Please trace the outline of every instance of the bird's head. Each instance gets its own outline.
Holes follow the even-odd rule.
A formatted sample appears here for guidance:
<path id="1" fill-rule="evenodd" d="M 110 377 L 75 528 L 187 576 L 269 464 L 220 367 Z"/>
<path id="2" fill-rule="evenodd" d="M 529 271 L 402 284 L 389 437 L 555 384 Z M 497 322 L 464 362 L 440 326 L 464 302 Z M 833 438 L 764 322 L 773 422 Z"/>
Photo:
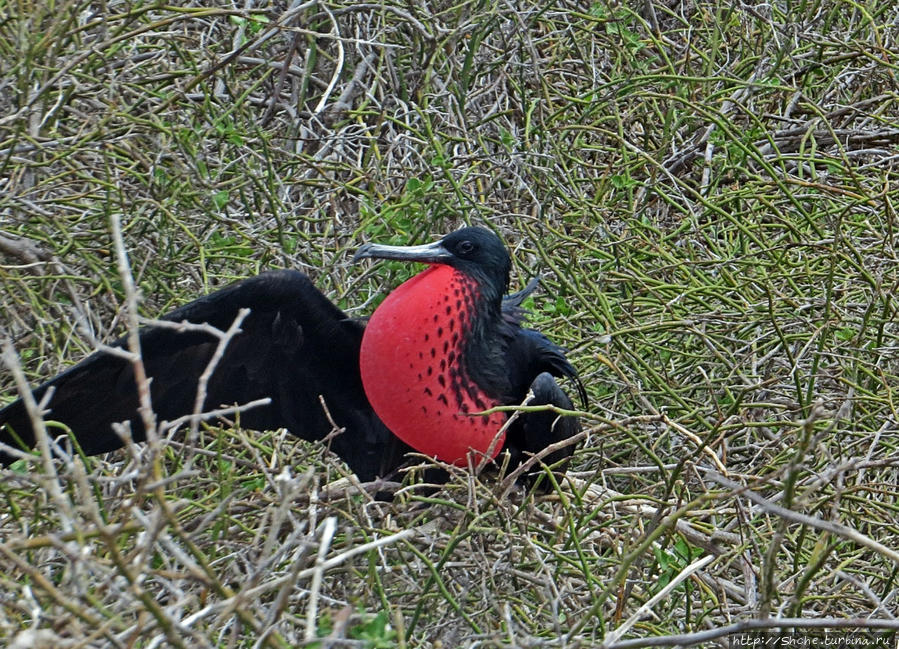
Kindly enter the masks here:
<path id="1" fill-rule="evenodd" d="M 392 246 L 370 243 L 365 244 L 354 254 L 354 262 L 364 258 L 378 258 L 447 265 L 473 278 L 483 290 L 491 293 L 496 297 L 502 296 L 507 288 L 511 266 L 511 260 L 508 252 L 499 237 L 489 230 L 478 227 L 465 227 L 447 235 L 438 241 L 427 244 L 412 246 Z"/>

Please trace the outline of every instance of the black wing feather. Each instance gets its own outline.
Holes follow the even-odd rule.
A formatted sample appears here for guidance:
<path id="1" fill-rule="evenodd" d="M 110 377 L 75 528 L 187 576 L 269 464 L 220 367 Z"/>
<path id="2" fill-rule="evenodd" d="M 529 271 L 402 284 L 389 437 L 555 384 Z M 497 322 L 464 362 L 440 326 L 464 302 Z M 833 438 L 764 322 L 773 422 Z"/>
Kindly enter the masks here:
<path id="1" fill-rule="evenodd" d="M 209 381 L 203 411 L 269 397 L 272 404 L 253 408 L 241 413 L 241 424 L 250 429 L 268 430 L 283 427 L 304 440 L 320 440 L 333 429 L 319 402 L 321 394 L 336 424 L 347 429 L 347 434 L 337 436 L 330 446 L 364 481 L 386 473 L 398 465 L 405 449 L 374 414 L 363 391 L 357 360 L 363 328 L 330 302 L 303 273 L 285 270 L 268 272 L 230 285 L 163 316 L 164 321 L 206 323 L 220 330 L 228 330 L 242 308 L 250 309 Z M 123 358 L 99 351 L 33 391 L 38 402 L 50 387 L 54 388 L 45 418 L 66 423 L 88 455 L 116 449 L 122 445 L 111 424 L 129 420 L 134 439 L 145 439 L 144 425 L 137 413 L 138 397 L 131 363 Z M 170 421 L 193 413 L 199 379 L 219 343 L 216 336 L 196 330 L 179 331 L 166 327 L 149 327 L 140 332 L 142 358 L 151 383 L 151 398 L 158 421 Z M 34 434 L 21 399 L 0 410 L 0 441 L 16 446 L 12 430 L 29 447 L 34 445 Z M 9 463 L 13 457 L 0 453 L 0 462 Z M 124 347 L 124 339 L 113 344 Z"/>
<path id="2" fill-rule="evenodd" d="M 519 405 L 530 391 L 534 395 L 528 406 L 550 405 L 565 410 L 573 410 L 572 402 L 553 377 L 565 377 L 573 382 L 585 407 L 587 400 L 586 391 L 576 371 L 566 358 L 563 349 L 553 343 L 542 334 L 531 329 L 518 329 L 511 340 L 506 356 L 509 374 L 513 381 L 514 401 L 508 405 Z M 515 466 L 526 460 L 528 456 L 537 453 L 550 445 L 572 437 L 581 431 L 578 418 L 573 416 L 559 416 L 556 412 L 548 411 L 522 412 L 507 431 L 506 448 L 511 454 L 511 466 Z M 550 454 L 542 460 L 548 465 L 558 464 L 564 471 L 564 461 L 574 452 L 574 444 Z"/>
<path id="3" fill-rule="evenodd" d="M 565 350 L 551 341 L 538 331 L 527 329 L 517 329 L 506 353 L 507 366 L 513 382 L 513 392 L 520 401 L 530 388 L 532 383 L 540 373 L 546 372 L 555 377 L 570 379 L 574 385 L 583 406 L 587 406 L 587 394 L 577 372 L 565 356 Z"/>
<path id="4" fill-rule="evenodd" d="M 568 439 L 581 431 L 578 417 L 561 416 L 550 410 L 542 411 L 522 413 L 521 440 L 523 450 L 529 453 L 537 453 L 553 444 Z M 571 401 L 549 373 L 545 372 L 537 376 L 531 386 L 534 397 L 528 404 L 534 406 L 549 405 L 568 410 L 572 408 Z M 542 457 L 543 462 L 550 466 L 557 465 L 571 456 L 575 450 L 573 444 Z"/>

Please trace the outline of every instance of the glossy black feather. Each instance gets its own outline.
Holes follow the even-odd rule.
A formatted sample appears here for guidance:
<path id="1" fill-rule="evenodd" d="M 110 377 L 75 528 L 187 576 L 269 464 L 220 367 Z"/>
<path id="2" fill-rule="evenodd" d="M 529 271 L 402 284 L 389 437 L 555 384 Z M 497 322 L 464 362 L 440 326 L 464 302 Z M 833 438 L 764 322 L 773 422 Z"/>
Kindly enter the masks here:
<path id="1" fill-rule="evenodd" d="M 251 309 L 209 381 L 204 410 L 270 398 L 272 403 L 242 412 L 240 422 L 248 429 L 269 430 L 284 427 L 305 440 L 320 440 L 333 429 L 318 399 L 322 395 L 336 424 L 348 430 L 331 441 L 331 447 L 364 481 L 394 470 L 407 448 L 386 429 L 369 407 L 359 377 L 358 354 L 363 326 L 349 318 L 314 287 L 308 277 L 296 271 L 273 271 L 233 284 L 165 315 L 162 319 L 177 322 L 207 323 L 220 330 L 228 330 L 242 308 Z M 122 444 L 111 424 L 129 420 L 135 441 L 145 439 L 144 425 L 137 414 L 138 396 L 131 363 L 125 359 L 99 351 L 36 389 L 34 395 L 39 402 L 48 388 L 55 388 L 45 418 L 62 422 L 72 429 L 87 455 L 118 449 Z M 151 399 L 158 421 L 171 421 L 193 412 L 198 382 L 219 341 L 208 333 L 151 327 L 141 330 L 142 357 L 151 383 Z M 0 442 L 18 447 L 10 428 L 31 448 L 35 438 L 21 399 L 0 410 Z M 8 464 L 13 458 L 3 452 L 0 462 Z M 113 345 L 125 346 L 122 339 Z"/>

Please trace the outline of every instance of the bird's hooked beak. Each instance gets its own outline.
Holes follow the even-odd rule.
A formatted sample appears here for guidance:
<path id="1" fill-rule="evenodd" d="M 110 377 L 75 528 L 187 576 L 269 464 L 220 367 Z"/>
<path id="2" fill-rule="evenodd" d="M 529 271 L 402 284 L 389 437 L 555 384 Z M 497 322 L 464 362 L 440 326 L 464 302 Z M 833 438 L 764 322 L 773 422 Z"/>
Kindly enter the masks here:
<path id="1" fill-rule="evenodd" d="M 446 263 L 455 256 L 443 245 L 441 240 L 433 243 L 411 246 L 396 246 L 368 243 L 361 246 L 354 255 L 353 262 L 357 262 L 361 259 L 368 258 L 386 259 L 427 263 Z"/>

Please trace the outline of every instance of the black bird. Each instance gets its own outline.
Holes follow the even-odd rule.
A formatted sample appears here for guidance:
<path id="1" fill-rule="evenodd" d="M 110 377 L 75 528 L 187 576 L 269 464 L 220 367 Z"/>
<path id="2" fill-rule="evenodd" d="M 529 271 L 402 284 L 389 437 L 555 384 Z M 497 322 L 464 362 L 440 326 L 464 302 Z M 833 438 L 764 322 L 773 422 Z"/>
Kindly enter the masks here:
<path id="1" fill-rule="evenodd" d="M 502 434 L 505 413 L 476 414 L 497 405 L 518 405 L 533 390 L 531 405 L 550 404 L 569 411 L 573 404 L 552 377 L 572 378 L 582 401 L 586 403 L 584 387 L 561 349 L 538 332 L 520 327 L 524 314 L 520 304 L 536 284 L 505 298 L 511 265 L 509 254 L 498 237 L 486 229 L 469 227 L 453 232 L 434 244 L 404 247 L 365 244 L 353 258 L 385 258 L 424 262 L 431 266 L 393 291 L 374 312 L 367 326 L 338 310 L 301 272 L 285 270 L 265 272 L 195 300 L 161 318 L 173 322 L 206 323 L 224 332 L 231 326 L 241 309 L 250 309 L 208 380 L 203 411 L 270 398 L 270 403 L 242 412 L 239 424 L 253 430 L 285 429 L 305 440 L 321 440 L 334 429 L 327 413 L 344 432 L 330 439 L 330 448 L 364 481 L 389 475 L 402 465 L 405 453 L 412 449 L 447 462 L 465 465 L 469 451 L 494 457 L 502 448 L 511 451 L 511 464 L 579 432 L 577 417 L 560 417 L 550 411 L 521 413 Z M 112 424 L 128 421 L 134 441 L 145 440 L 133 367 L 128 359 L 101 350 L 34 390 L 38 403 L 52 387 L 44 417 L 66 424 L 86 455 L 119 449 L 123 444 Z M 158 421 L 172 421 L 194 413 L 198 382 L 219 342 L 207 331 L 148 326 L 140 331 L 141 355 L 151 387 L 151 402 Z M 0 410 L 0 442 L 21 449 L 33 448 L 36 438 L 21 398 Z M 548 464 L 564 460 L 572 452 L 570 447 L 544 458 Z M 17 457 L 0 449 L 0 463 L 9 464 Z M 113 346 L 126 346 L 123 338 Z"/>

